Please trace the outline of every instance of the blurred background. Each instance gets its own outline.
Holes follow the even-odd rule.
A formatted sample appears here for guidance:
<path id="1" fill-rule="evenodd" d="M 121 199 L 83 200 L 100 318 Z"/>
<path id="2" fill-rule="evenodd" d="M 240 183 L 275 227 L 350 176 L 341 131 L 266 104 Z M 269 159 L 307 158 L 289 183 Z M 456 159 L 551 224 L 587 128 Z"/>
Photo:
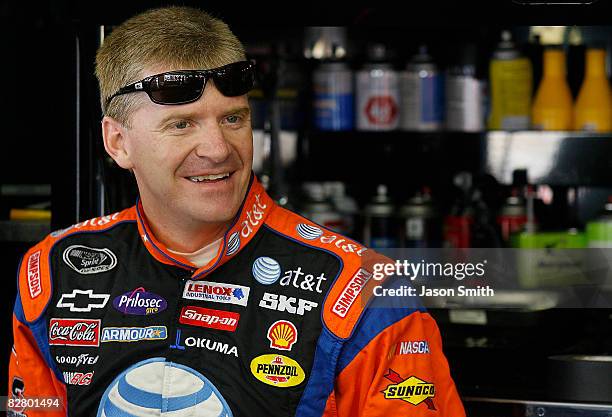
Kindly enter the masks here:
<path id="1" fill-rule="evenodd" d="M 3 376 L 11 345 L 10 318 L 15 292 L 15 272 L 22 252 L 53 230 L 132 206 L 137 196 L 134 181 L 104 154 L 100 130 L 101 113 L 93 63 L 96 49 L 117 24 L 142 10 L 170 4 L 198 6 L 225 20 L 246 46 L 248 56 L 258 62 L 258 87 L 250 94 L 255 144 L 255 171 L 275 200 L 325 226 L 376 248 L 612 248 L 612 98 L 609 82 L 612 69 L 612 6 L 609 1 L 436 1 L 364 6 L 316 2 L 230 4 L 226 2 L 171 1 L 83 2 L 57 0 L 44 2 L 0 2 L 0 81 L 0 117 L 4 141 L 0 153 L 0 263 L 3 278 L 0 365 Z M 453 375 L 471 416 L 612 415 L 612 317 L 607 309 L 569 310 L 539 307 L 521 297 L 525 308 L 508 311 L 475 310 L 458 314 L 447 308 L 432 312 L 439 321 Z M 537 274 L 522 277 L 524 290 L 542 290 L 559 282 L 539 280 Z M 531 261 L 552 273 L 563 268 L 563 259 L 551 255 Z M 0 388 L 6 392 L 6 381 L 1 377 Z"/>

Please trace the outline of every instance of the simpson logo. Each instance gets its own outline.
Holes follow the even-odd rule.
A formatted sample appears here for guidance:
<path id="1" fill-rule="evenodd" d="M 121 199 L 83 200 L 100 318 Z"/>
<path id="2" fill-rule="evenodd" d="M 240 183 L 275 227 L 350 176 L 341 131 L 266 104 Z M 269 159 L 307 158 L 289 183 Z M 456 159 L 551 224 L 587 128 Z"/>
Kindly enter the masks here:
<path id="1" fill-rule="evenodd" d="M 230 284 L 202 281 L 190 281 L 186 281 L 183 294 L 183 298 L 188 299 L 225 303 L 245 306 L 247 305 L 250 289 L 249 287 Z"/>
<path id="2" fill-rule="evenodd" d="M 159 295 L 146 291 L 142 286 L 131 291 L 129 291 L 117 297 L 113 301 L 113 307 L 117 310 L 125 314 L 132 315 L 147 315 L 156 314 L 163 311 L 167 308 L 167 301 Z"/>
<path id="3" fill-rule="evenodd" d="M 113 269 L 117 264 L 117 258 L 113 252 L 106 248 L 93 248 L 80 245 L 71 245 L 63 252 L 63 260 L 67 265 L 80 274 L 93 274 L 105 272 Z"/>
<path id="4" fill-rule="evenodd" d="M 38 251 L 29 256 L 27 263 L 27 270 L 28 286 L 31 299 L 38 297 L 42 292 L 40 272 L 40 259 L 41 251 Z"/>
<path id="5" fill-rule="evenodd" d="M 100 320 L 76 319 L 59 319 L 53 318 L 50 321 L 49 336 L 49 345 L 81 346 L 95 347 L 99 346 L 100 326 Z"/>
<path id="6" fill-rule="evenodd" d="M 332 312 L 338 316 L 344 318 L 369 280 L 372 276 L 372 274 L 361 267 L 346 285 L 332 307 Z"/>
<path id="7" fill-rule="evenodd" d="M 94 374 L 94 371 L 86 373 L 76 372 L 63 372 L 64 380 L 66 384 L 71 385 L 85 386 L 90 385 L 92 379 Z"/>
<path id="8" fill-rule="evenodd" d="M 236 329 L 241 314 L 238 313 L 192 306 L 187 306 L 182 308 L 179 319 L 179 323 L 195 326 L 227 331 L 234 332 Z"/>
<path id="9" fill-rule="evenodd" d="M 251 361 L 250 368 L 253 375 L 259 381 L 272 386 L 282 388 L 292 387 L 300 384 L 305 378 L 305 374 L 301 366 L 294 360 L 284 355 L 268 354 L 257 356 Z"/>
<path id="10" fill-rule="evenodd" d="M 388 358 L 390 359 L 394 356 L 399 355 L 428 354 L 430 353 L 428 341 L 424 340 L 419 340 L 415 341 L 402 341 L 392 346 L 389 352 Z"/>
<path id="11" fill-rule="evenodd" d="M 96 308 L 99 309 L 105 306 L 110 296 L 109 294 L 94 294 L 92 290 L 82 290 L 74 289 L 71 294 L 62 294 L 62 295 L 56 306 L 59 308 L 69 308 L 71 312 L 91 312 L 92 308 Z M 76 305 L 78 297 L 87 301 L 85 306 L 79 307 Z"/>
<path id="12" fill-rule="evenodd" d="M 268 340 L 270 340 L 270 348 L 287 351 L 290 351 L 292 347 L 297 341 L 298 332 L 294 324 L 288 321 L 280 320 L 274 323 L 269 327 L 267 335 Z"/>
<path id="13" fill-rule="evenodd" d="M 167 330 L 166 326 L 151 326 L 147 327 L 106 327 L 102 329 L 101 343 L 110 342 L 132 342 L 156 340 L 163 340 L 167 338 Z"/>
<path id="14" fill-rule="evenodd" d="M 387 386 L 383 392 L 385 399 L 396 399 L 404 401 L 416 406 L 424 402 L 430 410 L 436 410 L 432 399 L 435 395 L 435 389 L 434 384 L 429 383 L 414 376 L 404 379 L 396 372 L 390 369 L 384 377 L 394 383 Z"/>

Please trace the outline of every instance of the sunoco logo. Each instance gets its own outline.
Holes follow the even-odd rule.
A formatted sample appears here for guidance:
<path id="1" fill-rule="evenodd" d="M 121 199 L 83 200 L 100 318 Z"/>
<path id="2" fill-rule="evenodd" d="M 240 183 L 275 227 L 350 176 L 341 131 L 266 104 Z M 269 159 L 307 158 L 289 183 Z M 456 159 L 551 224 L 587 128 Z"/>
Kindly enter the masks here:
<path id="1" fill-rule="evenodd" d="M 390 369 L 384 377 L 394 383 L 389 385 L 383 392 L 385 399 L 396 399 L 404 401 L 416 406 L 424 402 L 430 410 L 436 410 L 432 399 L 435 394 L 435 389 L 434 384 L 429 383 L 414 376 L 404 379 L 396 372 Z"/>
<path id="2" fill-rule="evenodd" d="M 295 360 L 283 355 L 267 354 L 258 356 L 251 361 L 250 368 L 254 377 L 265 384 L 281 388 L 292 387 L 297 385 L 304 381 L 305 374 L 301 366 Z"/>
<path id="3" fill-rule="evenodd" d="M 114 268 L 117 264 L 117 258 L 113 252 L 106 248 L 92 248 L 80 245 L 71 245 L 63 252 L 63 260 L 67 265 L 80 274 L 94 274 L 108 271 Z"/>

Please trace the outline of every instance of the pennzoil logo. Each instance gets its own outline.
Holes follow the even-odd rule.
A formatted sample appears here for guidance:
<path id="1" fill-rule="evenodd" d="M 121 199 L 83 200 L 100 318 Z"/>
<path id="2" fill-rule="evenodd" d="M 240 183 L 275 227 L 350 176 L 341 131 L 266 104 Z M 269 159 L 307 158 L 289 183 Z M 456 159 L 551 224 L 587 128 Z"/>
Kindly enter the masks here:
<path id="1" fill-rule="evenodd" d="M 279 320 L 271 325 L 268 330 L 267 337 L 270 342 L 270 348 L 287 351 L 290 351 L 292 347 L 297 341 L 298 332 L 294 324 L 285 320 Z"/>
<path id="2" fill-rule="evenodd" d="M 395 399 L 405 401 L 417 407 L 421 402 L 426 404 L 428 409 L 436 411 L 436 409 L 432 399 L 435 397 L 435 388 L 434 384 L 425 381 L 419 378 L 414 376 L 404 379 L 396 372 L 390 369 L 384 377 L 393 383 L 388 385 L 385 390 L 381 391 L 386 399 L 390 400 Z"/>
<path id="3" fill-rule="evenodd" d="M 305 378 L 305 374 L 299 363 L 287 356 L 274 354 L 265 354 L 257 357 L 252 360 L 250 365 L 250 369 L 254 377 L 265 384 L 281 388 L 293 387 L 303 382 Z"/>

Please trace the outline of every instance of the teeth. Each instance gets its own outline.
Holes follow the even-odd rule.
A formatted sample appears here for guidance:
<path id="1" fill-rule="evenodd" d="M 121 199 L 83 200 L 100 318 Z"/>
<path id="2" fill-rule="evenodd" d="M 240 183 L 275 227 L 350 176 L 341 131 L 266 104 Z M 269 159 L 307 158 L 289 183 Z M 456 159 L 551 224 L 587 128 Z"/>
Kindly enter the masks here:
<path id="1" fill-rule="evenodd" d="M 194 182 L 200 182 L 208 180 L 215 180 L 224 178 L 229 177 L 229 173 L 223 173 L 221 174 L 217 174 L 201 176 L 194 176 L 188 177 L 188 179 Z"/>

